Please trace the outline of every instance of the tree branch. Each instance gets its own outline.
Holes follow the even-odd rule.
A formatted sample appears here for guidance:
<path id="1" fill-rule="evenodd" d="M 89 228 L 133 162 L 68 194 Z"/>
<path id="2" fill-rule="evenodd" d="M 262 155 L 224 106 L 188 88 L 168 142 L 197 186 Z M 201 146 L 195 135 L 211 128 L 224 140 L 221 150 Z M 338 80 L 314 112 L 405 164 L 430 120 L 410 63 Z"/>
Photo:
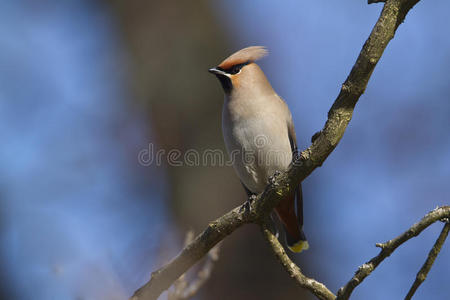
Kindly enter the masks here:
<path id="1" fill-rule="evenodd" d="M 195 278 L 189 283 L 186 277 L 186 273 L 182 274 L 175 282 L 173 285 L 173 290 L 169 290 L 168 297 L 169 300 L 183 300 L 188 299 L 195 295 L 201 287 L 209 278 L 211 274 L 214 264 L 219 258 L 220 242 L 208 252 L 206 260 L 201 268 L 197 273 Z M 185 246 L 189 245 L 193 241 L 194 237 L 194 231 L 188 231 L 185 241 Z"/>
<path id="2" fill-rule="evenodd" d="M 389 256 L 401 245 L 410 239 L 418 235 L 425 229 L 437 221 L 442 221 L 446 223 L 441 233 L 434 246 L 430 252 L 427 260 L 419 272 L 411 290 L 408 294 L 412 296 L 419 285 L 424 281 L 448 234 L 450 227 L 449 219 L 450 217 L 450 206 L 443 206 L 437 208 L 426 215 L 418 222 L 411 226 L 407 231 L 395 238 L 385 243 L 377 243 L 376 246 L 382 249 L 379 254 L 368 262 L 359 267 L 354 276 L 346 285 L 339 289 L 337 297 L 323 284 L 311 278 L 306 277 L 301 271 L 299 267 L 290 259 L 277 239 L 267 227 L 266 223 L 262 223 L 261 228 L 265 238 L 271 246 L 274 253 L 282 265 L 293 279 L 302 287 L 307 289 L 320 299 L 333 300 L 331 299 L 342 300 L 349 299 L 353 291 L 383 260 Z"/>
<path id="3" fill-rule="evenodd" d="M 275 235 L 268 229 L 265 222 L 261 227 L 264 236 L 266 241 L 268 242 L 279 261 L 286 270 L 291 278 L 293 278 L 302 288 L 306 288 L 310 291 L 320 299 L 325 300 L 334 300 L 336 296 L 323 284 L 315 280 L 304 275 L 301 270 L 289 257 Z"/>
<path id="4" fill-rule="evenodd" d="M 450 228 L 450 224 L 448 220 L 447 220 L 438 238 L 429 253 L 427 259 L 422 267 L 418 273 L 414 282 L 408 293 L 405 298 L 405 300 L 410 300 L 418 288 L 421 284 L 426 278 L 432 266 L 442 247 L 448 235 Z"/>
<path id="5" fill-rule="evenodd" d="M 286 197 L 302 181 L 321 165 L 335 148 L 342 137 L 351 119 L 354 108 L 358 100 L 364 91 L 371 75 L 384 50 L 389 42 L 394 36 L 395 31 L 403 21 L 407 13 L 419 0 L 387 0 L 379 18 L 368 39 L 365 43 L 349 75 L 344 83 L 338 96 L 328 113 L 328 118 L 323 129 L 316 134 L 312 145 L 294 158 L 293 163 L 287 172 L 271 179 L 269 184 L 265 190 L 251 205 L 250 212 L 242 211 L 236 208 L 209 224 L 207 228 L 190 244 L 183 249 L 179 255 L 162 268 L 152 273 L 150 281 L 134 293 L 132 300 L 150 299 L 154 300 L 178 278 L 220 241 L 239 227 L 247 223 L 262 223 L 282 198 Z"/>
<path id="6" fill-rule="evenodd" d="M 136 291 L 130 300 L 157 299 L 162 292 L 168 289 L 173 282 L 183 274 L 194 264 L 210 251 L 216 244 L 242 225 L 253 221 L 248 213 L 241 212 L 239 206 L 208 225 L 206 229 L 181 251 L 174 259 L 158 270 L 152 273 L 150 281 Z"/>
<path id="7" fill-rule="evenodd" d="M 339 289 L 336 300 L 344 300 L 348 299 L 353 291 L 383 260 L 389 256 L 401 245 L 413 237 L 418 235 L 426 228 L 435 222 L 450 217 L 450 206 L 442 206 L 444 207 L 439 207 L 425 215 L 420 221 L 412 226 L 406 231 L 404 233 L 393 239 L 384 243 L 379 243 L 375 245 L 381 249 L 380 253 L 368 262 L 360 266 L 353 277 L 346 285 Z"/>

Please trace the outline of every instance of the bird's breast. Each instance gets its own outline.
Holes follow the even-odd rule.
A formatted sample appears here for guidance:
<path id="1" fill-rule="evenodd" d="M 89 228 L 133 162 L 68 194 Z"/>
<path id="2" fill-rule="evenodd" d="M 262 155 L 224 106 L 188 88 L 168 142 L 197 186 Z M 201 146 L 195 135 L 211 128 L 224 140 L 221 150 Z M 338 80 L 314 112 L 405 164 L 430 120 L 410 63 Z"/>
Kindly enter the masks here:
<path id="1" fill-rule="evenodd" d="M 234 103 L 226 100 L 223 109 L 222 124 L 224 139 L 229 156 L 239 177 L 249 190 L 255 193 L 259 193 L 263 191 L 268 182 L 268 178 L 276 171 L 286 171 L 292 159 L 292 152 L 289 140 L 286 120 L 282 111 L 275 107 L 257 105 L 239 103 Z"/>

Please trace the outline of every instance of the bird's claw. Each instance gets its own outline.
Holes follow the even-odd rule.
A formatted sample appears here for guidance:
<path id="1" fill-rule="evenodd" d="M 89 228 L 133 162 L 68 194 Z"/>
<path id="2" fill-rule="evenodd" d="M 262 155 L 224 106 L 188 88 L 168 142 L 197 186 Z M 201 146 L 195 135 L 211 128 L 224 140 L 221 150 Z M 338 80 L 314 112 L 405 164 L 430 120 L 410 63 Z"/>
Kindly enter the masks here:
<path id="1" fill-rule="evenodd" d="M 293 151 L 293 161 L 296 162 L 299 158 L 300 160 L 301 154 L 301 152 L 297 149 Z"/>
<path id="2" fill-rule="evenodd" d="M 275 184 L 276 182 L 277 177 L 281 175 L 281 172 L 280 171 L 276 170 L 273 175 L 269 177 L 269 180 L 268 180 L 270 184 Z"/>
<path id="3" fill-rule="evenodd" d="M 253 195 L 250 195 L 242 206 L 241 205 L 240 212 L 244 211 L 246 212 L 250 212 L 251 207 L 251 203 L 255 200 L 256 200 L 257 196 L 255 194 L 251 194 Z"/>

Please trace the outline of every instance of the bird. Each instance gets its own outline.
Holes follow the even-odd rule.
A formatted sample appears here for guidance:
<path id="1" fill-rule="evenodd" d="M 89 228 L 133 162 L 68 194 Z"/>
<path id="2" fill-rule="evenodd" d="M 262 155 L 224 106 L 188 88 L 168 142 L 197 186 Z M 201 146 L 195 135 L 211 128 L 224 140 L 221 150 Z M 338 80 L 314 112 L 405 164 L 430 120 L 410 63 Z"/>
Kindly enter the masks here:
<path id="1" fill-rule="evenodd" d="M 261 46 L 250 46 L 232 54 L 215 67 L 207 70 L 218 78 L 225 94 L 222 115 L 222 131 L 226 148 L 236 172 L 251 202 L 257 195 L 263 192 L 271 177 L 288 169 L 297 150 L 297 144 L 295 131 L 291 113 L 286 103 L 274 90 L 262 70 L 255 62 L 268 54 L 267 48 Z M 275 211 L 284 228 L 286 243 L 291 251 L 298 253 L 309 248 L 309 244 L 303 231 L 303 203 L 301 182 L 292 193 L 286 197 L 275 207 Z"/>

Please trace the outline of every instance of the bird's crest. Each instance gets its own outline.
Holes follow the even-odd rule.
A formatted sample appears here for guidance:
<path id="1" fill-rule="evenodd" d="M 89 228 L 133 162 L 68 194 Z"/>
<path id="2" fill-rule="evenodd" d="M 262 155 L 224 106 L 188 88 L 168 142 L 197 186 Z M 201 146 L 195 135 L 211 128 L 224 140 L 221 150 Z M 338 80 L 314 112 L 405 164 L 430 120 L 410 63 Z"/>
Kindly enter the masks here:
<path id="1" fill-rule="evenodd" d="M 217 66 L 223 69 L 227 69 L 235 65 L 256 61 L 262 58 L 268 54 L 267 49 L 263 46 L 252 46 L 240 50 L 231 55 Z"/>

